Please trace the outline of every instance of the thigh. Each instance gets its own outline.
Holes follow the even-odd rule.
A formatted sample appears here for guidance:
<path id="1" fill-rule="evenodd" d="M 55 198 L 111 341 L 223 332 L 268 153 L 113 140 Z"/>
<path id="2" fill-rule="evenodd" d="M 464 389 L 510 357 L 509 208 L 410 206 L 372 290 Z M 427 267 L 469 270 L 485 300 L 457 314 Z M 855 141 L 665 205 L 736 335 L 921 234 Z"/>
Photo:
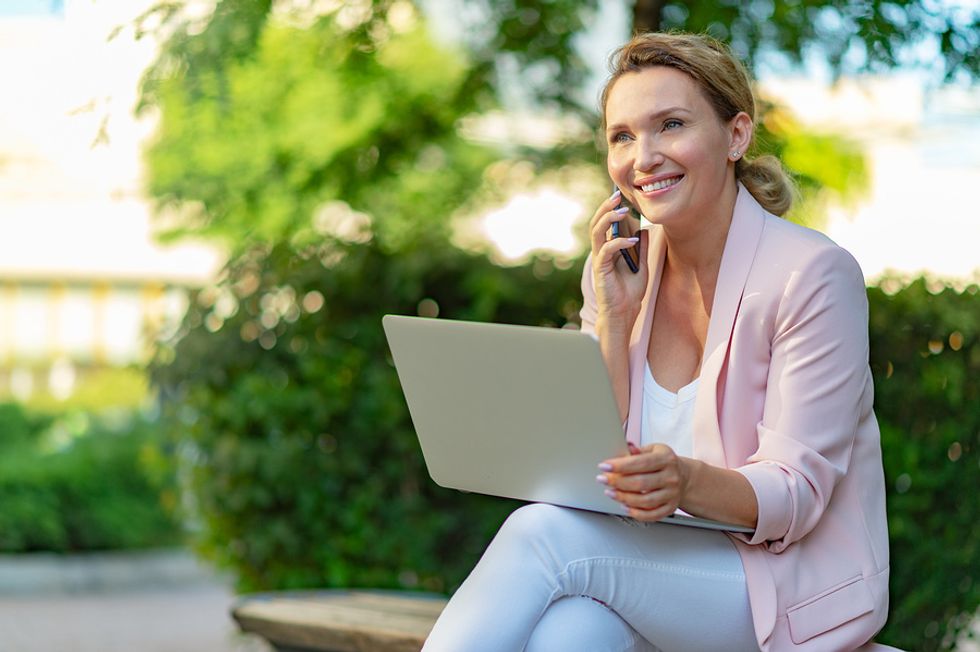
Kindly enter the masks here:
<path id="1" fill-rule="evenodd" d="M 544 506 L 532 506 L 518 511 L 511 525 L 514 531 L 521 533 L 522 548 L 535 558 L 548 559 L 555 581 L 554 597 L 586 595 L 600 600 L 647 640 L 665 652 L 709 650 L 758 651 L 740 556 L 724 532 L 661 523 L 643 524 L 633 520 L 609 515 Z"/>
<path id="2" fill-rule="evenodd" d="M 733 544 L 723 532 L 658 523 L 644 524 L 629 519 L 598 514 L 589 514 L 584 518 L 592 524 L 567 541 L 567 563 L 558 580 L 563 595 L 587 595 L 602 601 L 648 641 L 665 652 L 690 652 L 720 650 L 758 650 L 741 559 Z"/>
<path id="3" fill-rule="evenodd" d="M 604 603 L 630 627 L 663 652 L 711 650 L 757 651 L 741 560 L 731 541 L 721 532 L 674 525 L 642 524 L 625 518 L 534 503 L 516 510 L 506 521 L 476 567 L 450 601 L 425 644 L 427 652 L 467 650 L 492 652 L 523 649 L 551 606 L 567 596 L 589 596 Z M 565 607 L 549 616 L 549 620 L 564 611 Z"/>
<path id="4" fill-rule="evenodd" d="M 533 630 L 524 652 L 657 652 L 657 650 L 612 610 L 591 598 L 582 596 L 565 596 L 551 603 Z"/>

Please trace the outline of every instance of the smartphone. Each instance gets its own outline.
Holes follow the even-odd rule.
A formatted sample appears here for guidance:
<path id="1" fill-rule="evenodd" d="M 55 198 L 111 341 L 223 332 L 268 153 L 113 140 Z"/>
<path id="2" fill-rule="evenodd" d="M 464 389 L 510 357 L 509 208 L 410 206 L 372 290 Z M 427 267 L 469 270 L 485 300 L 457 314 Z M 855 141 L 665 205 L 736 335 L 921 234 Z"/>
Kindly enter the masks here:
<path id="1" fill-rule="evenodd" d="M 630 248 L 621 250 L 622 256 L 631 272 L 635 273 L 639 273 L 639 243 Z M 625 237 L 630 237 L 629 227 L 623 230 L 620 222 L 613 222 L 611 226 L 612 238 Z M 623 216 L 623 221 L 626 221 L 633 217 L 636 209 L 621 195 L 621 201 L 620 206 L 625 206 L 631 210 Z M 618 190 L 618 186 L 613 185 L 614 192 Z"/>

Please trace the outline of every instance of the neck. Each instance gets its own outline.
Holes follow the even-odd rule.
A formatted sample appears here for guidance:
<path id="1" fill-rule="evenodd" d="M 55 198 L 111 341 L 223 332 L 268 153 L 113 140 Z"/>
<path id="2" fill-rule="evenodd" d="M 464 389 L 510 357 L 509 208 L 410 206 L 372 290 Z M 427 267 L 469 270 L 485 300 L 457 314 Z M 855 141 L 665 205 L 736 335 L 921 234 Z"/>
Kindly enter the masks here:
<path id="1" fill-rule="evenodd" d="M 697 220 L 664 228 L 667 247 L 665 264 L 673 273 L 685 276 L 714 276 L 718 270 L 730 227 L 738 190 L 734 178 L 725 188 L 719 201 L 714 204 L 715 210 Z"/>

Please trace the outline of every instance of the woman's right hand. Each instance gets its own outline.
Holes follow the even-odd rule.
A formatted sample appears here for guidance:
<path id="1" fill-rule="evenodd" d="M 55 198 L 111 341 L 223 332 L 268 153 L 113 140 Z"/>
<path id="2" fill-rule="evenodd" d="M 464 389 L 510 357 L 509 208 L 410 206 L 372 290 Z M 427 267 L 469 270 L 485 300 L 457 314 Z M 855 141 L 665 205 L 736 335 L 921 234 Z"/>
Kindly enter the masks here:
<path id="1" fill-rule="evenodd" d="M 647 283 L 648 269 L 646 258 L 646 248 L 648 244 L 648 233 L 634 228 L 628 224 L 631 219 L 625 206 L 621 206 L 621 194 L 618 190 L 600 205 L 589 222 L 591 243 L 593 283 L 598 304 L 598 318 L 608 328 L 623 329 L 625 333 L 629 333 L 636 318 Z M 622 258 L 621 250 L 639 246 L 639 273 L 631 272 Z M 610 239 L 611 226 L 613 222 L 622 222 L 623 233 L 635 233 L 636 239 L 624 237 Z"/>

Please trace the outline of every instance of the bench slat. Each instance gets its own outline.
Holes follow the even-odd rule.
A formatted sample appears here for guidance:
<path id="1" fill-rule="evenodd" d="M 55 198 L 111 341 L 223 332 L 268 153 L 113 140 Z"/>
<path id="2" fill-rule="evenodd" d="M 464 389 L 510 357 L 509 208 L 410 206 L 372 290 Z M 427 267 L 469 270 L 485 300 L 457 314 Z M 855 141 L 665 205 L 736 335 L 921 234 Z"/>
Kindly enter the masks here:
<path id="1" fill-rule="evenodd" d="M 243 631 L 258 634 L 277 646 L 327 652 L 418 652 L 447 600 L 407 594 L 389 594 L 353 591 L 261 595 L 242 599 L 231 611 Z"/>

